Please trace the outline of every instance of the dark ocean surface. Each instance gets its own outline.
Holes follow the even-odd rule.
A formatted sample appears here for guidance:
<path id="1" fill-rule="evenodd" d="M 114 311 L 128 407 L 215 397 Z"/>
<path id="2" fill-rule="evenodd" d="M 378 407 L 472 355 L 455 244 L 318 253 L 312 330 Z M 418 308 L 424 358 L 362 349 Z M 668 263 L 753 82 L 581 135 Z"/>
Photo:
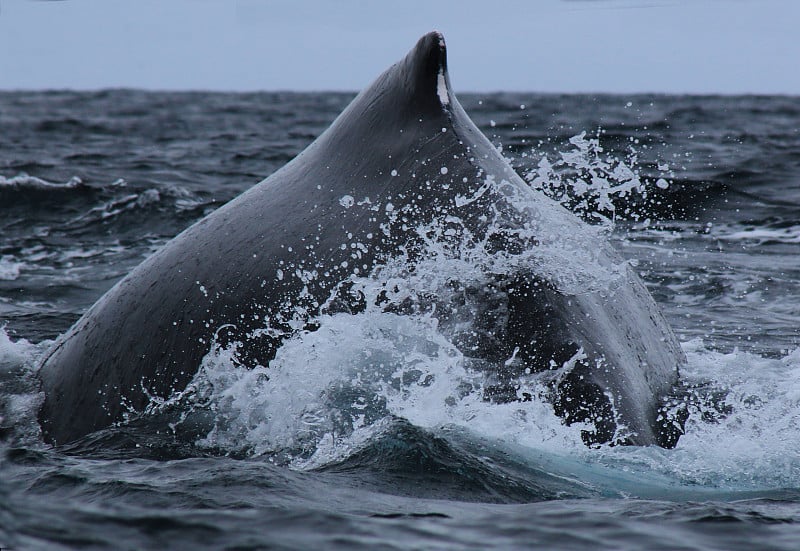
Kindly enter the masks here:
<path id="1" fill-rule="evenodd" d="M 583 446 L 579 427 L 563 425 L 546 401 L 504 405 L 473 403 L 467 411 L 446 411 L 435 388 L 393 402 L 390 416 L 352 426 L 349 433 L 317 433 L 299 454 L 287 452 L 314 411 L 307 410 L 308 380 L 292 376 L 309 368 L 321 390 L 335 377 L 339 363 L 357 361 L 364 351 L 382 351 L 401 363 L 408 358 L 407 341 L 441 342 L 430 327 L 374 314 L 335 319 L 316 332 L 293 340 L 282 358 L 279 393 L 244 373 L 233 376 L 223 358 L 204 359 L 223 421 L 210 433 L 168 423 L 157 416 L 91 435 L 70 446 L 54 449 L 43 442 L 35 418 L 40 399 L 34 372 L 47 347 L 120 278 L 177 233 L 284 165 L 321 133 L 354 96 L 347 94 L 256 93 L 169 93 L 116 90 L 96 92 L 0 92 L 0 549 L 400 549 L 800 549 L 800 97 L 599 96 L 515 94 L 461 95 L 465 110 L 531 184 L 607 230 L 611 240 L 642 277 L 682 343 L 689 361 L 683 373 L 690 416 L 676 449 Z M 421 360 L 440 382 L 453 373 L 452 359 L 435 352 Z"/>

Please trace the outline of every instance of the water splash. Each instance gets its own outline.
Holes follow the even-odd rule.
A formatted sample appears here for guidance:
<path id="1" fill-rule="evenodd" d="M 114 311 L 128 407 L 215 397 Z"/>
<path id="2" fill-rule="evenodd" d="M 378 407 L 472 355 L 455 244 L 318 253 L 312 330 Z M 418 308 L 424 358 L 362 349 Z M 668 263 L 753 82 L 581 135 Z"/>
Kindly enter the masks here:
<path id="1" fill-rule="evenodd" d="M 732 491 L 763 490 L 798 487 L 800 483 L 800 450 L 797 446 L 800 423 L 800 348 L 781 358 L 764 358 L 757 355 L 736 350 L 726 354 L 712 350 L 697 339 L 683 344 L 689 361 L 682 374 L 685 383 L 695 389 L 682 398 L 689 415 L 685 425 L 686 431 L 673 451 L 654 448 L 606 448 L 595 454 L 583 454 L 586 461 L 611 468 L 661 474 L 677 485 Z"/>
<path id="2" fill-rule="evenodd" d="M 11 340 L 4 327 L 0 326 L 0 437 L 9 436 L 16 445 L 36 445 L 42 440 L 37 415 L 43 397 L 34 374 L 38 360 L 52 343 L 52 341 L 44 341 L 35 345 L 25 339 Z"/>
<path id="3" fill-rule="evenodd" d="M 489 405 L 483 398 L 483 376 L 440 331 L 436 319 L 430 315 L 400 315 L 374 310 L 354 315 L 338 314 L 320 317 L 318 330 L 298 335 L 283 346 L 268 368 L 245 369 L 237 366 L 231 349 L 217 349 L 205 358 L 202 369 L 187 391 L 217 415 L 216 427 L 200 442 L 201 446 L 269 455 L 304 469 L 344 458 L 385 428 L 392 418 L 402 418 L 421 428 L 435 429 L 453 425 L 495 437 L 522 432 L 538 435 L 537 441 L 558 450 L 569 440 L 572 446 L 583 446 L 578 425 L 564 427 L 545 398 L 546 386 L 532 382 L 519 392 L 530 392 L 532 399 L 525 402 Z"/>
<path id="4" fill-rule="evenodd" d="M 570 138 L 569 145 L 552 160 L 546 153 L 533 149 L 525 156 L 539 159 L 537 166 L 526 171 L 524 175 L 526 181 L 535 189 L 540 190 L 578 215 L 588 222 L 610 227 L 618 217 L 635 221 L 646 218 L 647 205 L 658 204 L 659 191 L 669 189 L 671 176 L 675 175 L 667 162 L 656 162 L 657 177 L 649 178 L 642 175 L 639 165 L 638 153 L 633 145 L 624 159 L 606 152 L 600 141 L 601 131 L 593 137 L 587 137 L 587 133 L 583 132 Z"/>

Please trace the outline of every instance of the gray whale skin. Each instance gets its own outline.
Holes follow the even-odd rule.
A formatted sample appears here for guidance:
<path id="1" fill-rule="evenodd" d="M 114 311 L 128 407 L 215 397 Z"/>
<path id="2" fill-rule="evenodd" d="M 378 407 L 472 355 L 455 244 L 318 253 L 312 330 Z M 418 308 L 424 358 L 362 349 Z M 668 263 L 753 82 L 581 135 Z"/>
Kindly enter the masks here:
<path id="1" fill-rule="evenodd" d="M 439 32 L 424 35 L 404 59 L 389 68 L 356 97 L 324 133 L 286 166 L 179 234 L 108 291 L 53 346 L 41 362 L 39 373 L 45 397 L 38 416 L 46 442 L 63 445 L 124 420 L 127 411 L 143 411 L 153 396 L 166 398 L 188 386 L 213 342 L 242 342 L 239 359 L 243 365 L 267 365 L 284 338 L 300 329 L 313 330 L 313 318 L 359 266 L 373 267 L 404 250 L 411 265 L 419 241 L 413 229 L 454 214 L 479 243 L 510 258 L 535 251 L 538 261 L 520 265 L 513 276 L 498 274 L 490 291 L 503 307 L 475 320 L 477 344 L 463 343 L 463 352 L 496 367 L 486 374 L 485 401 L 525 400 L 515 392 L 520 377 L 558 367 L 577 356 L 570 371 L 561 370 L 551 383 L 553 409 L 566 423 L 585 422 L 584 441 L 591 445 L 615 440 L 623 444 L 673 446 L 682 430 L 674 420 L 665 420 L 659 404 L 677 382 L 679 367 L 685 360 L 676 339 L 641 281 L 604 242 L 593 242 L 587 224 L 539 192 L 531 190 L 467 116 L 450 89 L 444 40 Z M 525 237 L 519 228 L 544 234 L 555 232 L 576 259 L 584 255 L 603 266 L 617 266 L 619 272 L 612 284 L 566 284 L 548 261 L 544 236 Z M 513 207 L 519 196 L 543 206 Z M 316 270 L 317 278 L 291 277 L 300 270 Z M 375 209 L 351 204 L 366 196 Z M 356 263 L 348 243 L 361 243 Z"/>

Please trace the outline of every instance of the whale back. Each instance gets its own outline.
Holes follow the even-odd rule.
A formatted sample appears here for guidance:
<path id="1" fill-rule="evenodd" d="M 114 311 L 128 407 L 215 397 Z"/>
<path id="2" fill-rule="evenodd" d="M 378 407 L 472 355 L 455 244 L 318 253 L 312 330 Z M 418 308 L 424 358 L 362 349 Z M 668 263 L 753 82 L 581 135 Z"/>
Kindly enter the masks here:
<path id="1" fill-rule="evenodd" d="M 366 275 L 400 251 L 405 255 L 419 247 L 418 228 L 455 214 L 472 239 L 519 261 L 513 276 L 499 274 L 496 281 L 508 298 L 507 327 L 494 349 L 475 352 L 488 358 L 519 349 L 518 362 L 497 374 L 496 392 L 487 391 L 488 400 L 507 400 L 506 388 L 528 368 L 538 371 L 582 353 L 588 357 L 556 382 L 554 406 L 569 421 L 596 422 L 597 412 L 614 406 L 612 425 L 598 421 L 590 442 L 605 441 L 621 426 L 627 427 L 631 444 L 663 444 L 668 441 L 656 423 L 658 401 L 675 382 L 683 357 L 675 338 L 640 280 L 606 245 L 590 242 L 594 235 L 573 215 L 528 187 L 468 117 L 451 91 L 443 37 L 435 32 L 422 37 L 413 50 L 360 93 L 323 134 L 283 168 L 179 234 L 108 291 L 54 344 L 38 371 L 46 397 L 39 416 L 46 440 L 63 444 L 142 411 L 154 397 L 164 399 L 186 387 L 214 343 L 243 343 L 239 357 L 244 365 L 267 365 L 284 339 L 300 329 L 313 329 L 313 320 L 342 282 L 355 274 Z M 548 260 L 548 252 L 566 247 L 613 276 L 597 278 L 581 259 L 573 265 Z M 550 244 L 544 233 L 561 236 Z"/>

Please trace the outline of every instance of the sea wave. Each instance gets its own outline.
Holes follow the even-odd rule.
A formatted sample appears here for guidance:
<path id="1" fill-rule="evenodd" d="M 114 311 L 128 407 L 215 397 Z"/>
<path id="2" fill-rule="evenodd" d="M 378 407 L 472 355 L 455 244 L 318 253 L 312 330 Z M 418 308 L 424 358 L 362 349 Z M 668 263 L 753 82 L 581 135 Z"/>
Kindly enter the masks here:
<path id="1" fill-rule="evenodd" d="M 60 191 L 77 189 L 84 186 L 82 179 L 77 176 L 73 176 L 65 182 L 60 183 L 51 181 L 24 173 L 20 173 L 12 177 L 5 177 L 0 174 L 0 190 L 6 189 L 21 190 L 39 190 Z"/>

